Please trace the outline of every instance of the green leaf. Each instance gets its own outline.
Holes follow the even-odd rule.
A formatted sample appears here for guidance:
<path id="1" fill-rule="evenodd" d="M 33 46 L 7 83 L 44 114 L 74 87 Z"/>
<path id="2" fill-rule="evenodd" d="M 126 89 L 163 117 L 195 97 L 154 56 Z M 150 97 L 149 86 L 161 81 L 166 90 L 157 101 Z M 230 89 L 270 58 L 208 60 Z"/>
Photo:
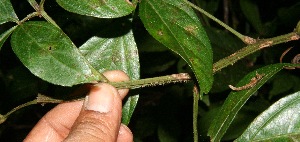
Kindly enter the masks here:
<path id="1" fill-rule="evenodd" d="M 127 100 L 125 104 L 123 105 L 122 114 L 122 123 L 126 125 L 128 125 L 132 116 L 133 113 L 137 104 L 139 97 L 139 95 L 133 95 L 135 96 L 130 96 Z"/>
<path id="2" fill-rule="evenodd" d="M 132 3 L 128 0 L 85 0 L 81 1 L 75 0 L 56 0 L 59 5 L 65 9 L 71 12 L 83 15 L 91 16 L 101 18 L 115 18 L 125 16 L 129 14 L 135 9 L 136 5 L 137 4 Z"/>
<path id="3" fill-rule="evenodd" d="M 17 22 L 19 21 L 17 16 L 14 10 L 10 1 L 11 0 L 1 0 L 0 3 L 0 25 L 7 22 Z"/>
<path id="4" fill-rule="evenodd" d="M 69 38 L 59 29 L 51 24 L 46 22 L 26 22 L 25 24 L 19 25 L 15 31 L 12 36 L 11 42 L 12 48 L 15 53 L 24 65 L 35 75 L 51 83 L 60 85 L 65 86 L 71 86 L 76 84 L 93 82 L 102 80 L 102 76 L 91 66 L 89 64 Z"/>
<path id="5" fill-rule="evenodd" d="M 227 98 L 219 112 L 223 112 L 218 114 L 214 119 L 210 126 L 208 134 L 211 138 L 211 141 L 220 141 L 222 137 L 225 133 L 238 112 L 246 102 L 251 96 L 253 94 L 266 82 L 274 75 L 282 69 L 287 66 L 295 66 L 297 65 L 289 64 L 273 64 L 256 70 L 246 75 L 236 86 L 243 86 L 249 83 L 252 78 L 256 76 L 256 74 L 258 74 L 263 75 L 262 79 L 259 80 L 252 88 L 239 91 L 232 91 Z"/>
<path id="6" fill-rule="evenodd" d="M 100 72 L 103 72 L 109 70 L 122 70 L 129 75 L 131 79 L 139 79 L 139 62 L 137 48 L 135 44 L 132 32 L 131 32 L 124 36 L 113 38 L 107 38 L 93 37 L 91 38 L 79 48 L 81 52 L 89 62 L 92 66 Z"/>
<path id="7" fill-rule="evenodd" d="M 208 38 L 202 26 L 192 8 L 187 5 L 184 1 L 178 0 L 143 0 L 140 4 L 140 17 L 144 25 L 150 34 L 156 39 L 176 53 L 178 54 L 187 62 L 194 72 L 200 86 L 204 93 L 208 93 L 211 88 L 213 82 L 212 61 L 213 63 L 212 55 L 212 51 L 210 43 Z"/>
<path id="8" fill-rule="evenodd" d="M 257 32 L 262 33 L 263 33 L 263 29 L 264 31 L 260 17 L 259 10 L 257 5 L 252 2 L 254 1 L 248 0 L 240 0 L 240 6 L 243 13 L 247 19 L 251 24 Z"/>
<path id="9" fill-rule="evenodd" d="M 131 22 L 127 20 L 120 20 L 111 24 L 111 26 L 106 28 L 106 30 L 99 33 L 106 37 L 95 37 L 97 36 L 91 38 L 79 48 L 81 52 L 85 57 L 91 64 L 96 69 L 100 72 L 103 72 L 109 70 L 121 70 L 128 74 L 128 75 L 132 80 L 141 78 L 139 77 L 140 71 L 138 51 L 131 28 Z M 135 94 L 129 97 L 123 107 L 122 116 L 122 123 L 128 125 L 131 117 L 136 106 L 139 96 Z"/>
<path id="10" fill-rule="evenodd" d="M 235 142 L 256 141 L 276 141 L 280 142 L 287 141 L 298 141 L 300 138 L 300 115 L 299 111 L 300 105 L 300 91 L 293 94 L 285 97 L 276 102 L 265 111 L 256 118 L 248 127 L 244 132 Z"/>
<path id="11" fill-rule="evenodd" d="M 0 35 L 0 51 L 1 49 L 1 48 L 6 40 L 10 35 L 17 27 L 18 26 L 15 26 L 11 28 L 5 32 Z"/>

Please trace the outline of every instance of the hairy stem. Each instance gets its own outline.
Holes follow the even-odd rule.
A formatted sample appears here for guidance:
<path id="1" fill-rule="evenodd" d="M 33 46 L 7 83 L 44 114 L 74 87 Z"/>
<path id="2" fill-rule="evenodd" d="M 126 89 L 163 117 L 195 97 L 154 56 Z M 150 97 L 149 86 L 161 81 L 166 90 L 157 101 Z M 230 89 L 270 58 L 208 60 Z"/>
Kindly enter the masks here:
<path id="1" fill-rule="evenodd" d="M 40 11 L 39 4 L 34 0 L 28 0 L 29 4 L 38 12 Z"/>
<path id="2" fill-rule="evenodd" d="M 152 86 L 162 85 L 172 83 L 181 82 L 185 82 L 191 79 L 191 77 L 186 73 L 178 73 L 180 74 L 175 74 L 163 76 L 151 78 L 142 79 L 138 80 L 134 80 L 121 82 L 112 82 L 108 83 L 115 87 L 119 89 L 129 88 L 132 89 L 145 87 Z"/>
<path id="3" fill-rule="evenodd" d="M 258 40 L 258 42 L 254 44 L 249 45 L 239 50 L 231 55 L 220 60 L 213 64 L 213 71 L 214 73 L 228 66 L 228 65 L 232 65 L 237 61 L 245 57 L 246 56 L 251 54 L 257 51 L 265 48 L 268 47 L 282 43 L 294 40 L 298 40 L 300 37 L 299 35 L 294 32 L 292 32 L 287 34 L 279 36 L 273 38 L 265 39 Z"/>
<path id="4" fill-rule="evenodd" d="M 198 122 L 198 108 L 199 96 L 202 96 L 203 94 L 201 90 L 201 94 L 199 94 L 197 86 L 194 86 L 193 90 L 193 94 L 194 98 L 193 99 L 193 128 L 194 138 L 194 142 L 198 142 L 198 126 L 197 128 Z"/>
<path id="5" fill-rule="evenodd" d="M 259 40 L 258 42 L 252 45 L 249 45 L 243 48 L 231 55 L 218 61 L 218 62 L 214 63 L 213 68 L 213 73 L 217 73 L 216 72 L 221 70 L 221 69 L 233 64 L 237 61 L 241 59 L 250 54 L 262 49 L 278 44 L 294 40 L 296 40 L 300 39 L 300 37 L 296 32 L 292 32 L 287 34 L 279 36 L 272 38 Z M 107 82 L 118 89 L 122 89 L 126 88 L 131 89 L 153 86 L 168 84 L 168 83 L 185 82 L 191 80 L 191 77 L 186 73 L 181 73 L 177 74 L 174 74 L 165 76 L 135 80 L 120 82 Z M 24 107 L 31 105 L 41 103 L 39 104 L 50 103 L 59 103 L 78 100 L 82 100 L 85 98 L 84 97 L 72 99 L 65 100 L 55 99 L 47 96 L 41 95 L 39 94 L 36 100 L 31 101 L 21 105 L 13 109 L 5 115 L 0 115 L 1 120 L 0 124 L 3 123 L 10 114 Z M 196 109 L 195 105 L 199 99 L 199 98 L 194 98 L 194 112 Z M 196 116 L 197 118 L 196 114 L 197 113 L 193 114 L 194 121 L 195 121 Z M 195 136 L 197 132 L 194 127 L 194 137 Z M 193 122 L 193 124 L 195 128 L 196 124 L 197 123 Z M 194 97 L 196 97 L 195 94 Z M 199 136 L 195 137 L 196 138 Z"/>
<path id="6" fill-rule="evenodd" d="M 23 23 L 32 18 L 40 15 L 41 14 L 37 12 L 33 12 L 33 13 L 28 14 L 26 17 L 17 23 L 19 25 Z"/>
<path id="7" fill-rule="evenodd" d="M 1 120 L 0 118 L 0 123 L 1 125 L 4 121 L 5 122 L 6 119 L 13 113 L 17 111 L 22 108 L 35 104 L 37 104 L 37 100 L 33 100 L 29 102 L 27 102 L 14 108 L 10 111 L 4 115 L 0 115 Z"/>
<path id="8" fill-rule="evenodd" d="M 60 28 L 56 23 L 44 10 L 44 4 L 45 0 L 41 0 L 40 4 L 39 4 L 34 0 L 28 0 L 28 1 L 32 7 L 36 10 L 37 13 L 43 17 L 50 23 L 59 28 Z"/>

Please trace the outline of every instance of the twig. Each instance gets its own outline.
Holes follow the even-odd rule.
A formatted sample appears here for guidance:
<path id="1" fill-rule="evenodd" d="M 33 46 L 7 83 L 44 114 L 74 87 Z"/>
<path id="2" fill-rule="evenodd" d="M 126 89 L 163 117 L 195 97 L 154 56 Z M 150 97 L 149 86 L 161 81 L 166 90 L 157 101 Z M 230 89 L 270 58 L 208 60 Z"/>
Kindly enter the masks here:
<path id="1" fill-rule="evenodd" d="M 34 0 L 28 0 L 28 1 L 32 7 L 36 10 L 37 13 L 43 17 L 50 23 L 59 28 L 60 28 L 56 23 L 44 10 L 44 4 L 45 0 L 41 0 L 40 4 L 39 4 Z"/>
<path id="2" fill-rule="evenodd" d="M 36 12 L 35 12 L 28 14 L 26 17 L 17 23 L 19 25 L 34 17 L 39 16 L 40 16 L 40 13 Z"/>
<path id="3" fill-rule="evenodd" d="M 109 82 L 109 84 L 119 89 L 129 88 L 130 89 L 141 88 L 151 86 L 163 85 L 165 84 L 181 82 L 186 82 L 190 80 L 192 78 L 186 73 L 178 73 L 180 74 L 175 74 L 164 76 L 157 77 L 151 78 L 142 79 L 138 80 L 134 80 L 121 82 Z"/>
<path id="4" fill-rule="evenodd" d="M 232 65 L 237 61 L 245 57 L 246 56 L 251 54 L 259 50 L 275 45 L 286 42 L 300 39 L 300 37 L 297 33 L 293 32 L 290 33 L 272 38 L 266 39 L 262 39 L 257 42 L 257 43 L 249 45 L 239 50 L 231 55 L 220 60 L 213 64 L 213 71 L 214 73 L 221 70 L 223 68 L 227 67 L 228 65 Z"/>
<path id="5" fill-rule="evenodd" d="M 199 92 L 197 86 L 195 85 L 193 89 L 193 97 L 194 95 L 193 104 L 193 128 L 194 138 L 194 142 L 198 142 L 198 110 L 199 96 L 201 96 L 204 94 L 199 94 Z"/>

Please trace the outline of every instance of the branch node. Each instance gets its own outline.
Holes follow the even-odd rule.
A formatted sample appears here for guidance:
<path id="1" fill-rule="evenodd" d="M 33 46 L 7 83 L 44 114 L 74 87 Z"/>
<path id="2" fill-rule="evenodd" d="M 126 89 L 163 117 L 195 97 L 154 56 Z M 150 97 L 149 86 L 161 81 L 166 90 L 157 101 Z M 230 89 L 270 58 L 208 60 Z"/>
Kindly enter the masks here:
<path id="1" fill-rule="evenodd" d="M 253 44 L 257 42 L 257 40 L 253 38 L 248 36 L 244 36 L 244 40 L 243 41 L 247 44 Z"/>

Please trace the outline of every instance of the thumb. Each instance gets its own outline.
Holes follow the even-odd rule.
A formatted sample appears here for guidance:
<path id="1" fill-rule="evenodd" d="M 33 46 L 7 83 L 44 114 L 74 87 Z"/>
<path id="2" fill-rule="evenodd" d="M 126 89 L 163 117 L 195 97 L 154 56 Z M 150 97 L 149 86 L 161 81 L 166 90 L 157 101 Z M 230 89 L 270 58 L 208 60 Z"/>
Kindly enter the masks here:
<path id="1" fill-rule="evenodd" d="M 122 104 L 121 99 L 117 90 L 113 86 L 104 83 L 100 83 L 92 87 L 90 93 L 86 98 L 82 110 L 79 115 L 77 119 L 73 125 L 69 134 L 65 141 L 106 141 L 116 141 L 120 127 L 121 116 Z"/>

